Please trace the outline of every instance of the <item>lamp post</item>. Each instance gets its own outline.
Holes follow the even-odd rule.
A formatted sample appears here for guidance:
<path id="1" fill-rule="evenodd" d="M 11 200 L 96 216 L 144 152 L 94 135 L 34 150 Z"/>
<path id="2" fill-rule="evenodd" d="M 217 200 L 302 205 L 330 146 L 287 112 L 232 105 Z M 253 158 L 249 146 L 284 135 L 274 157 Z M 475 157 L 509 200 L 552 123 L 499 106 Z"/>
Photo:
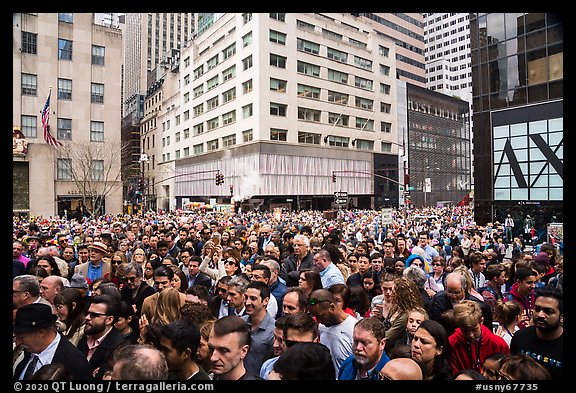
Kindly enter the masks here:
<path id="1" fill-rule="evenodd" d="M 145 180 L 145 175 L 144 177 L 145 169 L 144 164 L 150 161 L 146 153 L 141 153 L 139 161 L 141 162 L 141 174 L 139 184 L 141 184 L 140 190 L 142 194 L 141 195 L 141 213 L 143 214 L 146 206 L 145 193 L 145 187 L 146 189 Z"/>

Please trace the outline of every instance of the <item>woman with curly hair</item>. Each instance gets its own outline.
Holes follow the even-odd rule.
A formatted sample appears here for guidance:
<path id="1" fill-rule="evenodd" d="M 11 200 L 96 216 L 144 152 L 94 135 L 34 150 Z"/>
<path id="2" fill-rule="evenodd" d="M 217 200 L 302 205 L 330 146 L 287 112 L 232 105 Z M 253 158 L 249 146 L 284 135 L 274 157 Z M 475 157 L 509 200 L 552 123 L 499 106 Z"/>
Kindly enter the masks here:
<path id="1" fill-rule="evenodd" d="M 401 340 L 404 336 L 408 315 L 411 310 L 418 307 L 423 307 L 422 299 L 416 284 L 411 280 L 404 277 L 394 279 L 393 292 L 393 302 L 387 314 L 382 316 L 384 324 L 387 328 L 386 335 L 386 341 L 385 350 L 388 350 L 395 346 L 397 340 Z"/>

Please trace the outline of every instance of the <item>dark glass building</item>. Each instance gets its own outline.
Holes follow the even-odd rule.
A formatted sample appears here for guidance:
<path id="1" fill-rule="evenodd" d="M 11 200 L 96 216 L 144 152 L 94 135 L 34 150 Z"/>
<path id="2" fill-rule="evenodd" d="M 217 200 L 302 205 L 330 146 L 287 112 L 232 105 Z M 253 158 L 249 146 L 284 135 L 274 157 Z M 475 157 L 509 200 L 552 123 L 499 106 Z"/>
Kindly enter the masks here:
<path id="1" fill-rule="evenodd" d="M 474 197 L 476 222 L 480 225 L 496 221 L 503 223 L 507 213 L 515 220 L 515 236 L 523 233 L 523 224 L 528 214 L 534 219 L 536 228 L 542 232 L 548 222 L 554 221 L 563 222 L 563 24 L 560 15 L 551 13 L 480 13 L 471 15 L 470 22 L 473 92 Z"/>
<path id="2" fill-rule="evenodd" d="M 469 103 L 460 99 L 436 92 L 407 83 L 407 92 L 408 143 L 409 169 L 408 193 L 411 204 L 416 207 L 427 206 L 441 206 L 456 205 L 470 194 L 471 186 L 471 155 Z"/>

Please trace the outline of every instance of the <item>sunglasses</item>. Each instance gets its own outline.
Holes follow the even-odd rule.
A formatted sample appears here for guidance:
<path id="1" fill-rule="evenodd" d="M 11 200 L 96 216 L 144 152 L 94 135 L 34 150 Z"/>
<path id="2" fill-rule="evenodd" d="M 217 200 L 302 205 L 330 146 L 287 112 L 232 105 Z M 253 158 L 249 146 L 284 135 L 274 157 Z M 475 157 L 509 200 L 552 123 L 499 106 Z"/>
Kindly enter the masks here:
<path id="1" fill-rule="evenodd" d="M 135 282 L 137 278 L 138 277 L 124 277 L 123 279 L 124 281 Z"/>
<path id="2" fill-rule="evenodd" d="M 308 304 L 309 302 L 309 305 L 313 306 L 323 302 L 331 302 L 328 300 L 324 299 L 310 298 Z"/>
<path id="3" fill-rule="evenodd" d="M 295 344 L 302 343 L 301 341 L 291 340 L 285 339 L 283 340 L 287 348 L 289 348 L 295 345 Z"/>
<path id="4" fill-rule="evenodd" d="M 432 266 L 443 266 L 439 263 L 433 263 Z"/>
<path id="5" fill-rule="evenodd" d="M 226 260 L 225 263 L 227 265 L 236 265 L 236 262 L 233 260 Z"/>

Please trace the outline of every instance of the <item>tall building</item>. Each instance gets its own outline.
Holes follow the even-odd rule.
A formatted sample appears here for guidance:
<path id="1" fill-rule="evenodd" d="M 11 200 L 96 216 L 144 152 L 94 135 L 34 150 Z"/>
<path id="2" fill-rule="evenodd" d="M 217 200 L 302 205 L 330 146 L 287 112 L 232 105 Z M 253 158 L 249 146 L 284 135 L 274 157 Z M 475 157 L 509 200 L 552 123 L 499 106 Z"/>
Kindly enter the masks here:
<path id="1" fill-rule="evenodd" d="M 537 228 L 541 229 L 552 220 L 562 222 L 563 212 L 563 63 L 563 16 L 552 13 L 479 13 L 472 15 L 470 22 L 472 57 L 474 156 L 475 162 L 475 218 L 480 225 L 497 221 L 503 223 L 507 214 L 511 214 L 516 223 L 515 234 L 523 234 L 522 227 L 527 215 L 531 216 Z"/>
<path id="2" fill-rule="evenodd" d="M 143 147 L 140 142 L 143 138 L 140 134 L 140 123 L 145 115 L 144 100 L 148 90 L 164 77 L 165 73 L 169 72 L 170 64 L 177 62 L 180 52 L 180 48 L 189 44 L 194 32 L 194 13 L 129 13 L 124 16 L 126 22 L 124 26 L 124 54 L 122 131 L 123 139 L 130 147 L 122 159 L 124 167 L 130 168 L 125 174 L 123 179 L 124 187 L 124 197 L 127 207 L 127 212 L 132 213 L 137 206 L 141 206 L 143 196 L 139 186 L 143 178 Z"/>
<path id="3" fill-rule="evenodd" d="M 352 14 L 369 23 L 376 34 L 390 40 L 395 43 L 396 78 L 402 81 L 418 86 L 426 87 L 425 49 L 424 42 L 424 26 L 425 26 L 423 14 L 419 13 L 355 13 Z"/>
<path id="4" fill-rule="evenodd" d="M 431 90 L 461 99 L 469 103 L 469 113 L 466 119 L 472 119 L 472 82 L 469 13 L 424 13 L 425 23 L 424 31 L 425 43 L 426 87 Z M 473 165 L 470 165 L 470 171 L 469 188 L 474 189 Z M 467 154 L 471 156 L 473 161 L 472 149 Z M 472 148 L 472 141 L 467 145 Z"/>
<path id="5" fill-rule="evenodd" d="M 91 210 L 99 206 L 107 213 L 115 214 L 123 212 L 119 153 L 121 149 L 120 137 L 122 38 L 120 29 L 95 23 L 94 15 L 90 13 L 13 13 L 13 125 L 22 133 L 14 132 L 13 153 L 13 210 L 18 213 L 39 216 L 72 215 L 84 205 Z M 43 119 L 46 119 L 53 142 L 44 134 Z M 50 96 L 49 118 L 41 115 Z"/>
<path id="6" fill-rule="evenodd" d="M 181 46 L 187 43 L 191 38 L 193 33 L 194 19 L 192 13 L 128 13 L 124 16 L 126 21 L 124 35 L 125 39 L 124 78 L 125 91 L 124 116 L 135 111 L 139 120 L 143 115 L 143 98 L 148 88 L 160 78 L 163 73 L 163 68 L 177 52 Z"/>
<path id="7" fill-rule="evenodd" d="M 148 209 L 184 208 L 192 201 L 223 204 L 232 201 L 244 208 L 328 209 L 338 207 L 334 194 L 347 195 L 347 206 L 366 208 L 404 205 L 405 181 L 410 181 L 407 152 L 415 153 L 414 181 L 424 181 L 423 138 L 429 127 L 434 146 L 449 150 L 450 160 L 443 168 L 442 190 L 434 189 L 428 195 L 431 202 L 457 203 L 470 187 L 470 154 L 461 150 L 462 146 L 469 148 L 469 141 L 451 140 L 469 134 L 468 116 L 460 114 L 463 101 L 434 92 L 421 93 L 417 86 L 424 88 L 423 61 L 409 61 L 406 54 L 398 56 L 396 50 L 412 51 L 423 59 L 423 38 L 401 25 L 411 23 L 422 31 L 422 22 L 405 14 L 394 15 L 393 24 L 371 15 L 293 13 L 258 13 L 230 14 L 197 14 L 197 34 L 159 81 L 149 88 L 145 103 L 145 114 L 141 126 L 144 150 L 148 160 L 144 167 L 147 188 L 144 192 Z M 415 95 L 432 110 L 427 118 L 418 118 L 409 102 Z M 420 194 L 411 201 L 423 204 L 423 188 Z M 403 40 L 392 38 L 392 32 L 405 34 Z M 224 187 L 215 179 L 219 173 L 224 175 Z M 405 69 L 398 73 L 397 66 L 402 62 Z M 406 77 L 423 74 L 414 80 Z M 450 127 L 446 134 L 441 127 Z M 385 26 L 392 31 L 385 34 Z"/>
<path id="8" fill-rule="evenodd" d="M 471 102 L 472 94 L 471 54 L 470 45 L 470 30 L 469 25 L 470 13 L 426 13 L 425 18 L 425 42 L 426 88 L 448 95 L 457 97 L 464 101 Z"/>
<path id="9" fill-rule="evenodd" d="M 167 209 L 183 206 L 186 201 L 199 200 L 223 202 L 231 199 L 229 186 L 232 185 L 233 199 L 247 208 L 281 206 L 296 209 L 333 207 L 334 191 L 348 192 L 351 205 L 363 207 L 382 206 L 388 191 L 378 184 L 391 182 L 380 177 L 376 181 L 372 173 L 394 172 L 397 187 L 399 138 L 396 122 L 396 44 L 378 33 L 364 19 L 345 14 L 246 13 L 220 15 L 182 51 L 176 73 L 168 72 L 164 80 L 147 96 L 145 107 L 147 112 L 141 126 L 145 154 L 157 159 L 146 164 L 145 175 L 149 184 L 155 184 L 154 197 L 149 207 Z M 225 176 L 224 188 L 215 184 L 217 170 Z M 178 100 L 173 99 L 175 92 L 180 96 Z M 394 199 L 398 203 L 398 187 Z"/>

